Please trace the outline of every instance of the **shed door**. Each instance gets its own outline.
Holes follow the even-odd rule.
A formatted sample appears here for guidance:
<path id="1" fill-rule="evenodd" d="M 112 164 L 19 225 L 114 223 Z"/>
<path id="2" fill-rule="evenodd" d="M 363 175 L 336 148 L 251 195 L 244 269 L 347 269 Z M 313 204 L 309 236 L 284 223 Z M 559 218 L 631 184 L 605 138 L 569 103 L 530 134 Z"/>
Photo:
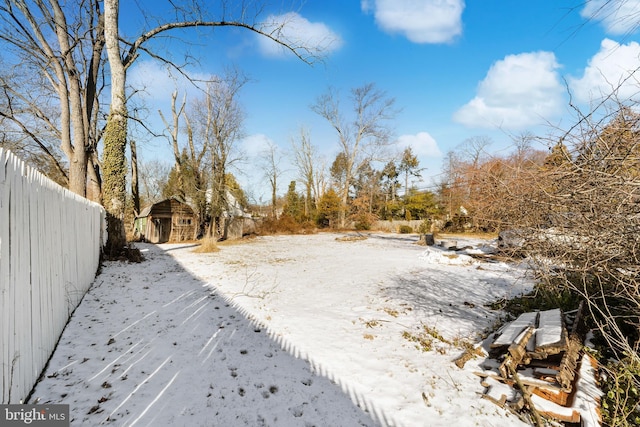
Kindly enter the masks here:
<path id="1" fill-rule="evenodd" d="M 171 232 L 171 218 L 161 218 L 160 221 L 159 229 L 158 231 L 159 239 L 158 243 L 164 243 L 169 241 Z"/>

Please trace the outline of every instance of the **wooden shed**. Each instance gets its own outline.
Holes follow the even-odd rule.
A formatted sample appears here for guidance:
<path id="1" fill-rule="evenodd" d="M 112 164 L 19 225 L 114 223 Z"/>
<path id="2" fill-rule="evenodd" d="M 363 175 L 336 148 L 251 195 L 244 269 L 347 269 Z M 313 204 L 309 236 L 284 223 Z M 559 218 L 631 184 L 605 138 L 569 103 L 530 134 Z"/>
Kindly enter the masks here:
<path id="1" fill-rule="evenodd" d="M 196 215 L 191 207 L 175 198 L 170 198 L 146 207 L 135 219 L 134 226 L 134 236 L 141 238 L 142 240 L 154 243 L 177 242 L 196 239 L 198 227 Z"/>

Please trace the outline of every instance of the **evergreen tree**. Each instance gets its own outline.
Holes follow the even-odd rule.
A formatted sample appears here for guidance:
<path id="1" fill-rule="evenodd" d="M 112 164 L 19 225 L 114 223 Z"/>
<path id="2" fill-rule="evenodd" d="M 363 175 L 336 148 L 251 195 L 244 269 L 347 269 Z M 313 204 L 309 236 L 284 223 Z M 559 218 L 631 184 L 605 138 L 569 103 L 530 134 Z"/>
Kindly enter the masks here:
<path id="1" fill-rule="evenodd" d="M 301 222 L 303 218 L 304 214 L 304 198 L 299 195 L 296 191 L 296 181 L 294 180 L 289 183 L 288 191 L 285 196 L 285 203 L 283 209 L 283 213 L 290 216 L 296 221 Z"/>
<path id="2" fill-rule="evenodd" d="M 421 177 L 421 173 L 422 169 L 419 168 L 419 162 L 418 157 L 414 155 L 411 147 L 407 147 L 404 151 L 400 162 L 398 166 L 398 172 L 404 174 L 405 180 L 405 198 L 408 194 L 409 190 L 408 182 L 410 177 L 408 176 Z"/>
<path id="3" fill-rule="evenodd" d="M 341 199 L 332 187 L 320 197 L 318 204 L 318 209 L 316 221 L 317 225 L 322 228 L 326 228 L 329 227 L 334 228 L 338 226 L 340 217 L 341 207 Z"/>

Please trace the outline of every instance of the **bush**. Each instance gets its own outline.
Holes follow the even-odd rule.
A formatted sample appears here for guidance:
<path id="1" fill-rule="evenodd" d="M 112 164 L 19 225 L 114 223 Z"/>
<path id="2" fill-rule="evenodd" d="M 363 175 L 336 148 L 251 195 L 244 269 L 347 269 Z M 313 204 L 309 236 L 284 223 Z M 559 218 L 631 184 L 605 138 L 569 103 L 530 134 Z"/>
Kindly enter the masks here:
<path id="1" fill-rule="evenodd" d="M 367 231 L 371 229 L 371 224 L 367 222 L 363 221 L 359 221 L 355 223 L 355 229 L 359 231 Z"/>
<path id="2" fill-rule="evenodd" d="M 640 406 L 638 402 L 640 399 L 640 365 L 629 357 L 618 362 L 610 362 L 605 369 L 607 381 L 603 384 L 602 411 L 603 420 L 606 425 L 625 426 L 636 426 L 640 425 Z"/>
<path id="3" fill-rule="evenodd" d="M 426 234 L 431 232 L 431 221 L 428 219 L 424 219 L 420 225 L 418 229 L 418 233 L 422 234 Z"/>
<path id="4" fill-rule="evenodd" d="M 352 215 L 351 218 L 354 222 L 354 226 L 356 230 L 370 230 L 372 225 L 378 218 L 376 215 L 370 214 L 367 212 L 362 212 L 355 215 Z"/>
<path id="5" fill-rule="evenodd" d="M 407 225 L 400 225 L 398 231 L 401 234 L 408 234 L 413 233 L 413 228 Z"/>
<path id="6" fill-rule="evenodd" d="M 284 214 L 279 218 L 266 218 L 259 222 L 257 226 L 257 233 L 262 235 L 279 234 L 307 234 L 315 232 L 316 228 L 314 224 L 310 221 L 299 222 L 289 215 Z"/>

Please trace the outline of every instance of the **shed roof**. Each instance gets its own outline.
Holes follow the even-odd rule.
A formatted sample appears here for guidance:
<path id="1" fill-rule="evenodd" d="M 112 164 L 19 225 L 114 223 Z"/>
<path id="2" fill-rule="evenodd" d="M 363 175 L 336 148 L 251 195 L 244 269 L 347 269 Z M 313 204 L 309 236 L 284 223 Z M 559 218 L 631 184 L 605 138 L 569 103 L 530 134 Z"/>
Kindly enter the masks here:
<path id="1" fill-rule="evenodd" d="M 137 218 L 135 219 L 148 217 L 155 206 L 165 203 L 168 201 L 174 200 L 175 201 L 190 208 L 191 209 L 189 205 L 182 201 L 177 198 L 177 197 L 174 196 L 157 202 L 147 206 L 135 217 Z"/>

